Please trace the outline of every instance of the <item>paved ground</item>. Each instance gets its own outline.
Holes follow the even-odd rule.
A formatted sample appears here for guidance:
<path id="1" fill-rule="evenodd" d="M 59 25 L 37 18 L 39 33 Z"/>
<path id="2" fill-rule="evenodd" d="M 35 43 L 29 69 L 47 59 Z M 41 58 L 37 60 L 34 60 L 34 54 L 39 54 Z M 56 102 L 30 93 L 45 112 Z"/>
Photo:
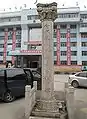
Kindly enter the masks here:
<path id="1" fill-rule="evenodd" d="M 24 113 L 24 98 L 20 98 L 22 99 L 17 99 L 17 100 L 11 103 L 4 103 L 0 102 L 0 119 L 23 119 L 21 118 Z"/>
<path id="2" fill-rule="evenodd" d="M 4 103 L 0 102 L 0 119 L 25 119 L 21 117 L 24 115 L 24 98 L 21 99 L 19 99 L 11 103 Z M 79 110 L 81 108 L 83 108 L 83 106 L 87 108 L 87 89 L 83 89 L 79 88 L 81 89 L 76 89 L 75 94 L 75 100 L 77 101 L 76 103 L 77 105 L 76 104 L 76 109 Z M 55 90 L 63 90 L 64 88 L 64 82 L 67 82 L 68 78 L 68 75 L 56 75 L 54 76 L 55 78 L 55 82 L 54 86 Z M 76 115 L 78 117 L 75 119 L 82 119 L 82 117 L 79 117 Z M 77 114 L 79 112 L 75 113 Z"/>
<path id="3" fill-rule="evenodd" d="M 80 87 L 80 88 L 75 89 L 75 96 L 74 94 L 75 98 L 75 119 L 83 119 L 84 112 L 81 110 L 85 110 L 85 113 L 87 113 L 87 88 Z M 67 82 L 68 80 L 68 75 L 55 75 L 55 82 L 54 86 L 55 90 L 64 90 L 64 82 Z M 84 119 L 87 119 L 87 117 L 84 117 Z"/>

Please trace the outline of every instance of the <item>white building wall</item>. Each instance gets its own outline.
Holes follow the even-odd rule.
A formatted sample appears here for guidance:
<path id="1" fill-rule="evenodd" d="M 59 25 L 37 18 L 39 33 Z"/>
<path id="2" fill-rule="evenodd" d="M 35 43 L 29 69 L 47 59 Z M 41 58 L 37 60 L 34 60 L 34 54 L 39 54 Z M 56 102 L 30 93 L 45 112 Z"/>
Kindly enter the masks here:
<path id="1" fill-rule="evenodd" d="M 42 41 L 42 29 L 40 28 L 34 28 L 30 29 L 30 35 L 29 40 L 32 41 Z"/>
<path id="2" fill-rule="evenodd" d="M 27 50 L 27 47 L 29 46 L 25 45 L 25 43 L 23 43 L 28 41 L 28 26 L 26 25 L 21 25 L 22 30 L 21 37 L 21 50 Z"/>

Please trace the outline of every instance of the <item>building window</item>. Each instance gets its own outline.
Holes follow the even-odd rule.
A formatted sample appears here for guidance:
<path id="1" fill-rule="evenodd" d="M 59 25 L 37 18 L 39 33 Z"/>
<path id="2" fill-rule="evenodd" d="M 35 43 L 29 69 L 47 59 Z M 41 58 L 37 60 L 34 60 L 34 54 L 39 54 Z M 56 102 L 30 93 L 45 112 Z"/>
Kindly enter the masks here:
<path id="1" fill-rule="evenodd" d="M 39 19 L 39 16 L 37 15 L 29 15 L 28 17 L 27 15 L 27 20 L 32 20 Z"/>
<path id="2" fill-rule="evenodd" d="M 61 42 L 61 47 L 66 47 L 66 42 Z"/>
<path id="3" fill-rule="evenodd" d="M 66 56 L 66 51 L 61 51 L 61 56 Z"/>
<path id="4" fill-rule="evenodd" d="M 76 29 L 76 25 L 70 25 L 71 30 L 72 29 Z"/>
<path id="5" fill-rule="evenodd" d="M 72 42 L 70 43 L 71 47 L 76 47 L 77 46 L 77 42 Z"/>
<path id="6" fill-rule="evenodd" d="M 73 56 L 77 56 L 77 51 L 71 51 L 71 55 Z"/>
<path id="7" fill-rule="evenodd" d="M 61 61 L 61 65 L 66 65 L 67 63 L 67 61 Z"/>
<path id="8" fill-rule="evenodd" d="M 12 35 L 10 35 L 9 37 L 8 35 L 8 40 L 12 40 Z"/>
<path id="9" fill-rule="evenodd" d="M 87 19 L 87 14 L 82 14 L 81 17 L 83 19 Z"/>
<path id="10" fill-rule="evenodd" d="M 81 33 L 81 38 L 87 38 L 87 33 Z"/>
<path id="11" fill-rule="evenodd" d="M 4 40 L 5 37 L 4 36 L 0 36 L 0 40 Z"/>
<path id="12" fill-rule="evenodd" d="M 76 33 L 71 33 L 70 36 L 72 38 L 76 38 Z"/>
<path id="13" fill-rule="evenodd" d="M 87 42 L 82 42 L 81 45 L 83 47 L 87 47 Z"/>
<path id="14" fill-rule="evenodd" d="M 58 14 L 58 18 L 73 18 L 78 17 L 78 14 L 74 13 L 69 14 L 71 13 L 66 13 L 64 14 Z"/>
<path id="15" fill-rule="evenodd" d="M 21 35 L 16 35 L 16 39 L 21 39 Z"/>
<path id="16" fill-rule="evenodd" d="M 29 45 L 29 50 L 35 50 L 37 48 L 36 45 Z"/>
<path id="17" fill-rule="evenodd" d="M 8 43 L 8 45 L 12 45 L 12 43 Z"/>
<path id="18" fill-rule="evenodd" d="M 87 51 L 82 51 L 82 56 L 87 56 Z"/>
<path id="19" fill-rule="evenodd" d="M 82 61 L 82 65 L 83 65 L 87 66 L 87 61 Z"/>
<path id="20" fill-rule="evenodd" d="M 57 51 L 54 51 L 54 56 L 57 56 Z"/>
<path id="21" fill-rule="evenodd" d="M 0 56 L 3 56 L 3 52 L 0 52 Z"/>
<path id="22" fill-rule="evenodd" d="M 16 33 L 16 35 L 21 35 L 21 30 L 17 30 Z"/>
<path id="23" fill-rule="evenodd" d="M 57 38 L 57 33 L 55 29 L 54 31 L 53 38 Z"/>
<path id="24" fill-rule="evenodd" d="M 77 65 L 77 61 L 71 61 L 71 65 Z"/>
<path id="25" fill-rule="evenodd" d="M 7 51 L 7 56 L 9 56 L 9 51 Z"/>
<path id="26" fill-rule="evenodd" d="M 60 29 L 66 29 L 68 27 L 65 25 L 60 25 Z"/>
<path id="27" fill-rule="evenodd" d="M 57 61 L 54 61 L 54 65 L 58 64 L 57 63 Z"/>
<path id="28" fill-rule="evenodd" d="M 21 47 L 21 43 L 16 43 L 16 47 L 19 48 L 17 47 Z"/>
<path id="29" fill-rule="evenodd" d="M 66 33 L 61 33 L 61 38 L 66 38 Z"/>
<path id="30" fill-rule="evenodd" d="M 16 16 L 18 17 L 5 17 L 0 19 L 0 22 L 4 22 L 17 21 L 21 21 L 21 16 Z"/>
<path id="31" fill-rule="evenodd" d="M 54 47 L 58 46 L 57 45 L 57 42 L 54 42 Z"/>
<path id="32" fill-rule="evenodd" d="M 5 46 L 2 44 L 0 44 L 0 48 L 3 48 Z"/>
<path id="33" fill-rule="evenodd" d="M 20 43 L 21 43 L 21 39 L 15 39 Z"/>
<path id="34" fill-rule="evenodd" d="M 85 23 L 83 24 L 79 25 L 82 27 L 87 27 L 87 23 Z"/>

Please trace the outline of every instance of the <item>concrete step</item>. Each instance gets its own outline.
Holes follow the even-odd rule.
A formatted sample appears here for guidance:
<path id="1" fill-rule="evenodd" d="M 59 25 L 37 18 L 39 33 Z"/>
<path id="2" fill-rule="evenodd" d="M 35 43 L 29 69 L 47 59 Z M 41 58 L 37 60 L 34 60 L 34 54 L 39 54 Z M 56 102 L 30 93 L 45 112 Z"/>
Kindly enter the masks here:
<path id="1" fill-rule="evenodd" d="M 45 118 L 45 117 L 49 119 L 50 118 L 55 118 L 53 119 L 58 118 L 60 118 L 60 113 L 56 112 L 51 112 L 39 111 L 32 111 L 31 116 L 35 117 L 33 116 L 37 117 L 41 117 Z"/>
<path id="2" fill-rule="evenodd" d="M 40 117 L 35 117 L 37 116 L 33 117 L 35 116 L 30 116 L 29 119 L 60 119 L 58 118 L 52 118 Z"/>

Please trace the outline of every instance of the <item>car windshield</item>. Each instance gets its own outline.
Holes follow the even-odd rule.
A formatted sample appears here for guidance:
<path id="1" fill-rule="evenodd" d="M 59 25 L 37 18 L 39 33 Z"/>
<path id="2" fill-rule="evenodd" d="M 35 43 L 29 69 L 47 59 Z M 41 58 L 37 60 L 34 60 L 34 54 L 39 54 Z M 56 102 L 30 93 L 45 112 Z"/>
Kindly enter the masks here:
<path id="1" fill-rule="evenodd" d="M 75 74 L 75 76 L 83 77 L 87 77 L 87 72 L 82 72 Z"/>

